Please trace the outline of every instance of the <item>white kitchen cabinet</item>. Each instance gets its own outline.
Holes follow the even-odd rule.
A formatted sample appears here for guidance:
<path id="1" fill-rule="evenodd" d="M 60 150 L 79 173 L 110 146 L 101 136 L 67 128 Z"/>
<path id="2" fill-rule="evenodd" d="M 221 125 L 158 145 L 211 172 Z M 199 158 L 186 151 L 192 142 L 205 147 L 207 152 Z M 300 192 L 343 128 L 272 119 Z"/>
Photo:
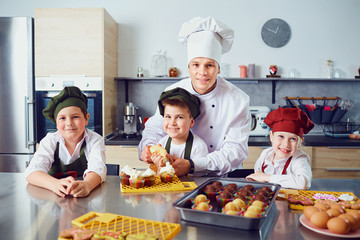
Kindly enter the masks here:
<path id="1" fill-rule="evenodd" d="M 100 77 L 102 83 L 103 101 L 102 105 L 103 113 L 102 119 L 103 125 L 103 136 L 109 134 L 115 130 L 117 126 L 117 86 L 114 79 L 118 74 L 118 25 L 116 22 L 104 8 L 40 8 L 35 10 L 35 77 L 60 76 L 75 76 Z"/>

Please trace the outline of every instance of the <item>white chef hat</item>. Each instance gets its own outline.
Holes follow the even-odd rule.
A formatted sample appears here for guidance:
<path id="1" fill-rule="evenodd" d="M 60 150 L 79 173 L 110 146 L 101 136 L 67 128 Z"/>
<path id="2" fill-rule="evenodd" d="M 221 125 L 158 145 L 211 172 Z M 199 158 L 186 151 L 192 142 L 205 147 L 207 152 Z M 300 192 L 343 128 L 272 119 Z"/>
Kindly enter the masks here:
<path id="1" fill-rule="evenodd" d="M 212 17 L 196 17 L 183 24 L 179 33 L 178 37 L 180 43 L 187 44 L 188 64 L 193 58 L 200 57 L 204 57 L 214 59 L 220 66 L 221 62 L 221 54 L 228 52 L 230 50 L 234 40 L 234 34 L 233 30 L 226 25 Z"/>

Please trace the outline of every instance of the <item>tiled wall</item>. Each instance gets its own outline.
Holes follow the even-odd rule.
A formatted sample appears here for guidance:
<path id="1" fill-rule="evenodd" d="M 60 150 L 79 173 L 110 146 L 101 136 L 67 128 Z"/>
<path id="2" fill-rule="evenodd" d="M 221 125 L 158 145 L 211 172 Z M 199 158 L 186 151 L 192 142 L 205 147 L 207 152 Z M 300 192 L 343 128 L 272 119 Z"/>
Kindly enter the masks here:
<path id="1" fill-rule="evenodd" d="M 346 121 L 347 117 L 353 122 L 360 122 L 360 82 L 352 82 L 344 80 L 334 81 L 320 81 L 315 79 L 312 81 L 299 81 L 295 80 L 287 81 L 277 81 L 275 95 L 275 104 L 272 103 L 272 82 L 259 79 L 261 81 L 247 81 L 243 83 L 239 81 L 232 82 L 250 96 L 250 105 L 255 106 L 265 105 L 273 109 L 286 104 L 283 98 L 287 96 L 294 97 L 338 97 L 351 99 L 356 104 L 344 116 L 340 121 Z M 167 86 L 171 85 L 174 81 L 163 80 L 154 82 L 155 81 L 129 81 L 129 85 L 128 99 L 139 107 L 139 114 L 143 117 L 151 116 L 155 112 L 157 105 L 157 101 L 161 93 Z M 118 81 L 118 99 L 119 129 L 122 129 L 123 123 L 123 111 L 122 107 L 125 103 L 125 86 L 124 81 Z M 317 125 L 311 133 L 321 133 L 323 125 Z M 326 105 L 334 105 L 337 101 L 329 100 Z M 311 104 L 313 101 L 305 100 L 303 104 Z M 317 104 L 323 105 L 323 101 L 316 101 Z"/>

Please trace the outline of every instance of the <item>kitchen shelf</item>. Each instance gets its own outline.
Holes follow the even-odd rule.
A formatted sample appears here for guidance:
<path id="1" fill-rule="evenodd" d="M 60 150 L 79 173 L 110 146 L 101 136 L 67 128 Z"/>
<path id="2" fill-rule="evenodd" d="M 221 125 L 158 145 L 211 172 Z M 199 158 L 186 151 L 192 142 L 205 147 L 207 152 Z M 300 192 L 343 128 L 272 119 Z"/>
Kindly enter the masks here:
<path id="1" fill-rule="evenodd" d="M 276 86 L 278 81 L 293 81 L 316 82 L 360 82 L 360 78 L 240 78 L 228 77 L 224 78 L 230 82 L 237 83 L 252 83 L 256 84 L 260 81 L 271 81 L 272 85 L 272 103 L 275 104 L 275 98 Z M 115 77 L 115 81 L 125 81 L 126 95 L 126 99 L 127 101 L 128 83 L 130 81 L 145 81 L 155 83 L 160 83 L 158 82 L 164 83 L 168 82 L 171 83 L 188 77 Z"/>

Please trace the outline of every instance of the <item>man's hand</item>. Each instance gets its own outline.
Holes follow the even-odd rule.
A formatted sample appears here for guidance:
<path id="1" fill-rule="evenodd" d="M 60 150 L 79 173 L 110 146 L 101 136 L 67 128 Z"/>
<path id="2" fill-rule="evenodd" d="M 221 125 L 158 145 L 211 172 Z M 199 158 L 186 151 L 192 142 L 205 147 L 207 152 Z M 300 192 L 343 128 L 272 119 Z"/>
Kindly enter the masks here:
<path id="1" fill-rule="evenodd" d="M 141 157 L 142 161 L 143 161 L 150 164 L 150 163 L 154 163 L 153 162 L 151 159 L 151 153 L 149 148 L 151 147 L 149 146 L 145 146 L 141 154 Z"/>
<path id="2" fill-rule="evenodd" d="M 172 166 L 175 170 L 175 174 L 178 176 L 182 176 L 187 174 L 190 170 L 190 163 L 189 161 L 185 159 L 179 158 L 172 156 L 173 160 Z"/>

